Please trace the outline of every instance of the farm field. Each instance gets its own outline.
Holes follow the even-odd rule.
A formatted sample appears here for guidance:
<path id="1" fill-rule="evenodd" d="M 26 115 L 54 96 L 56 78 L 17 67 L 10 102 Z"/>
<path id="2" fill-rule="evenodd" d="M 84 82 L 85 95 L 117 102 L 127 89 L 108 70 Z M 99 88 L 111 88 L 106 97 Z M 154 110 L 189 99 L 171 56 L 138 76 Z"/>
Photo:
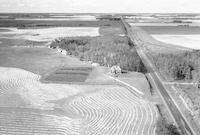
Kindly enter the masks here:
<path id="1" fill-rule="evenodd" d="M 141 26 L 139 27 L 133 26 L 134 28 L 139 30 L 138 35 L 147 42 L 153 45 L 157 46 L 161 46 L 165 48 L 175 47 L 181 49 L 182 46 L 183 50 L 188 48 L 189 49 L 199 49 L 198 44 L 199 44 L 199 40 L 200 30 L 198 27 L 193 27 L 175 26 Z M 142 38 L 142 34 L 144 34 L 147 36 L 143 36 Z"/>
<path id="2" fill-rule="evenodd" d="M 50 49 L 46 47 L 44 48 L 36 48 L 18 47 L 0 47 L 0 66 L 3 67 L 14 67 L 24 69 L 32 72 L 37 74 L 44 75 L 58 67 L 62 66 L 66 65 L 65 66 L 69 65 L 70 66 L 80 66 L 89 65 L 86 63 L 82 62 L 79 60 L 78 59 L 67 56 L 57 53 L 57 51 L 55 50 Z"/>
<path id="3" fill-rule="evenodd" d="M 99 34 L 99 28 L 91 27 L 80 27 L 82 28 L 76 27 L 57 27 L 53 28 L 46 28 L 30 29 L 26 29 L 8 28 L 4 28 L 10 30 L 7 32 L 1 32 L 1 29 L 0 32 L 0 37 L 4 38 L 21 39 L 36 41 L 51 41 L 55 39 L 55 38 L 62 37 L 66 37 L 83 36 L 98 36 Z"/>
<path id="4" fill-rule="evenodd" d="M 121 25 L 119 21 L 100 20 L 92 21 L 84 20 L 80 21 L 72 20 L 11 20 L 4 19 L 0 20 L 0 27 L 18 27 L 22 28 L 37 27 L 93 27 L 110 26 L 116 26 L 121 27 Z"/>
<path id="5" fill-rule="evenodd" d="M 15 68 L 2 68 L 1 66 L 0 71 L 1 75 L 0 80 L 0 94 L 1 98 L 0 111 L 1 118 L 0 126 L 2 130 L 0 130 L 0 134 L 12 134 L 16 133 L 21 134 L 64 134 L 96 134 L 103 135 L 107 134 L 114 135 L 119 134 L 128 135 L 132 134 L 139 135 L 155 135 L 155 123 L 158 115 L 155 106 L 150 102 L 143 99 L 136 93 L 130 90 L 120 86 L 91 86 L 83 85 L 85 86 L 57 84 L 44 84 L 39 82 L 40 76 L 27 71 Z M 18 98 L 15 98 L 15 102 L 11 100 L 5 102 L 5 97 L 12 99 L 17 96 L 18 94 Z M 16 109 L 20 106 L 22 109 Z"/>
<path id="6" fill-rule="evenodd" d="M 140 28 L 141 28 L 151 36 L 158 41 L 163 42 L 161 43 L 166 43 L 166 45 L 175 45 L 182 46 L 188 48 L 195 49 L 199 49 L 199 45 L 200 41 L 199 39 L 200 35 L 200 28 L 198 27 L 176 26 L 140 26 Z"/>
<path id="7" fill-rule="evenodd" d="M 85 82 L 85 81 L 90 73 L 91 73 L 92 69 L 91 67 L 71 67 L 67 66 L 69 67 L 62 67 L 47 75 L 44 79 L 45 81 L 58 82 L 64 82 L 62 83 L 69 82 Z"/>
<path id="8" fill-rule="evenodd" d="M 163 42 L 171 44 L 173 44 L 186 47 L 189 48 L 196 49 L 200 49 L 200 35 L 152 35 L 155 39 L 160 41 Z"/>
<path id="9" fill-rule="evenodd" d="M 118 39 L 120 44 L 128 45 L 128 41 L 123 30 L 119 21 L 107 21 L 109 20 L 99 21 L 95 20 L 91 21 L 72 21 L 30 20 L 2 20 L 0 23 L 1 26 L 9 26 L 0 28 L 0 122 L 0 135 L 50 135 L 108 135 L 156 135 L 156 123 L 159 116 L 155 103 L 148 100 L 129 87 L 118 83 L 114 79 L 109 77 L 110 68 L 101 66 L 92 67 L 92 61 L 81 61 L 75 56 L 71 56 L 62 53 L 55 49 L 48 48 L 51 41 L 60 37 L 87 37 L 92 38 L 100 36 L 98 40 L 109 40 L 111 44 L 114 39 Z M 132 72 L 117 78 L 130 84 L 141 92 L 148 93 L 150 88 L 145 76 L 141 73 L 136 72 Z M 59 16 L 50 15 L 54 18 L 63 18 Z"/>
<path id="10" fill-rule="evenodd" d="M 50 20 L 48 21 L 53 20 L 51 21 L 56 20 L 65 20 L 74 21 L 72 20 L 79 21 L 83 21 L 87 20 L 90 21 L 94 21 L 96 20 L 95 16 L 89 15 L 49 15 L 48 18 L 42 17 L 44 18 L 35 18 L 31 17 L 27 18 L 26 17 L 20 18 L 15 18 L 15 20 Z"/>
<path id="11" fill-rule="evenodd" d="M 171 35 L 199 35 L 200 33 L 200 27 L 195 27 L 179 26 L 140 26 L 140 28 L 141 28 L 147 32 L 148 34 L 152 35 L 156 34 L 163 35 L 163 34 L 166 35 L 166 34 Z"/>

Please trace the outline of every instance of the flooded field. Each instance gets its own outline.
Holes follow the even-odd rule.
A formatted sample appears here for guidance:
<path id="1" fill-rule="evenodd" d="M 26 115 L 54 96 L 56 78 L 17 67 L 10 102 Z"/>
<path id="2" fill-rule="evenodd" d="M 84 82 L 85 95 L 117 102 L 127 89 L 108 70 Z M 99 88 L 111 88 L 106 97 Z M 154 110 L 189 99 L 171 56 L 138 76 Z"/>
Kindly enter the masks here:
<path id="1" fill-rule="evenodd" d="M 2 31 L 2 33 L 0 29 L 0 37 L 2 38 L 6 38 L 23 39 L 35 41 L 51 41 L 56 38 L 61 37 L 66 37 L 83 36 L 98 36 L 99 34 L 99 28 L 97 27 L 58 27 L 54 28 L 46 28 L 30 29 L 26 29 L 8 28 L 4 28 L 10 30 L 9 32 Z"/>

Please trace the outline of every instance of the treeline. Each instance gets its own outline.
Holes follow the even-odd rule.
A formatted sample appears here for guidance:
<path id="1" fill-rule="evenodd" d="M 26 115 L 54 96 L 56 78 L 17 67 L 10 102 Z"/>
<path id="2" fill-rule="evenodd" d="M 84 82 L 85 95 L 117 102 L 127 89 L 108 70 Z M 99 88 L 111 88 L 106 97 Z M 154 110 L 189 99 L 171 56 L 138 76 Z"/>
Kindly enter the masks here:
<path id="1" fill-rule="evenodd" d="M 159 54 L 154 56 L 154 61 L 156 66 L 161 73 L 163 73 L 172 79 L 177 80 L 186 80 L 195 79 L 196 75 L 198 75 L 200 72 L 200 52 L 199 50 L 196 50 L 192 51 L 184 52 L 177 54 Z"/>
<path id="2" fill-rule="evenodd" d="M 137 53 L 132 43 L 129 39 L 128 37 L 112 36 L 100 36 L 96 37 L 71 37 L 61 38 L 57 39 L 51 43 L 50 47 L 53 48 L 57 48 L 65 49 L 69 55 L 77 56 L 82 60 L 95 62 L 100 64 L 101 65 L 110 67 L 114 65 L 119 65 L 123 70 L 136 71 L 141 72 L 145 72 L 146 70 Z"/>
<path id="3" fill-rule="evenodd" d="M 168 123 L 167 122 L 164 118 L 160 117 L 159 118 L 157 121 L 156 126 L 156 134 L 159 135 L 181 135 L 178 129 L 175 125 Z"/>

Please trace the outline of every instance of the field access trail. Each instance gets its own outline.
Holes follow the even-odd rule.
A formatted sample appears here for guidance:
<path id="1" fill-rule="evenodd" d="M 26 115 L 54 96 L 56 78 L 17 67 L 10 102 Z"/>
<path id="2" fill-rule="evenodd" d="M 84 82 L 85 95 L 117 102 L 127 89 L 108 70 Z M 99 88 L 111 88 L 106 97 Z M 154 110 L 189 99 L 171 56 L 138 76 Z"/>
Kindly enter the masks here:
<path id="1" fill-rule="evenodd" d="M 71 134 L 76 135 L 155 135 L 155 125 L 158 115 L 154 104 L 142 98 L 136 93 L 124 87 L 115 85 L 112 86 L 108 85 L 91 86 L 59 84 L 47 84 L 39 82 L 40 76 L 30 72 L 21 69 L 0 67 L 0 111 L 0 135 L 33 135 L 37 134 L 48 135 L 50 134 L 55 135 L 67 135 Z"/>
<path id="2" fill-rule="evenodd" d="M 163 100 L 166 106 L 169 110 L 177 125 L 178 125 L 182 135 L 195 135 L 194 131 L 193 130 L 190 125 L 185 118 L 185 117 L 180 110 L 166 88 L 163 81 L 159 75 L 156 69 L 149 59 L 147 55 L 144 53 L 143 48 L 144 43 L 146 47 L 147 46 L 152 44 L 147 42 L 146 42 L 141 39 L 140 36 L 136 35 L 139 33 L 133 31 L 134 28 L 130 27 L 122 18 L 122 21 L 127 30 L 128 34 L 131 39 L 136 45 L 136 47 L 138 54 L 146 67 L 149 73 L 149 79 L 150 79 L 155 83 L 151 85 L 155 86 Z M 154 41 L 153 44 L 155 44 Z M 158 46 L 160 45 L 158 44 L 157 44 Z M 145 34 L 144 36 L 146 36 Z"/>

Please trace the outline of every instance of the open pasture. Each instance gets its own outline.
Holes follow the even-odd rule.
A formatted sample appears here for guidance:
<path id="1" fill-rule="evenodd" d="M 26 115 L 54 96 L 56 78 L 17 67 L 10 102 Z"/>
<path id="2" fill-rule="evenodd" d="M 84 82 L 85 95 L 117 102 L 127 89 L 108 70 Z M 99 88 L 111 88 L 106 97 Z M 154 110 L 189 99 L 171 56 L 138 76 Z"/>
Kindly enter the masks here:
<path id="1" fill-rule="evenodd" d="M 63 135 L 72 134 L 78 134 L 116 135 L 155 135 L 155 124 L 158 116 L 156 108 L 152 103 L 141 98 L 133 91 L 120 86 L 86 86 L 58 84 L 44 84 L 39 82 L 40 76 L 24 70 L 13 68 L 1 68 L 0 69 L 1 76 L 0 77 L 0 96 L 2 97 L 11 94 L 17 94 L 26 103 L 25 108 L 32 108 L 44 110 L 52 110 L 56 111 L 56 108 L 65 111 L 66 116 L 59 115 L 59 111 L 53 115 L 49 115 L 48 113 L 37 113 L 25 111 L 22 109 L 11 109 L 12 111 L 8 109 L 13 107 L 13 104 L 9 104 L 10 100 L 1 104 L 0 115 L 0 126 L 3 130 L 0 131 L 1 134 L 8 133 L 13 135 L 17 132 L 19 135 L 26 134 L 34 135 L 32 134 L 59 134 Z"/>

